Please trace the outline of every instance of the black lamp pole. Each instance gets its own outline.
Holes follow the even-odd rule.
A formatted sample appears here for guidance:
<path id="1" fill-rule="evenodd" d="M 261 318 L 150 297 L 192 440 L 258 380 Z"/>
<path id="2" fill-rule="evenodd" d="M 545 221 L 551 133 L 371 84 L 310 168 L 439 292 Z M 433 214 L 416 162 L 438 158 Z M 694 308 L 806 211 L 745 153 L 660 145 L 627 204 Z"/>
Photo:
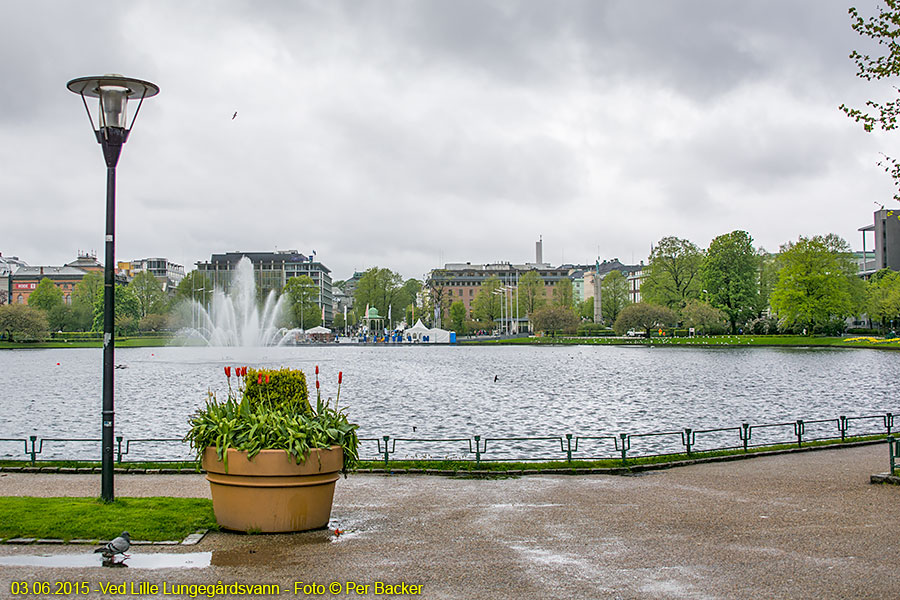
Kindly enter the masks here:
<path id="1" fill-rule="evenodd" d="M 99 98 L 98 127 L 95 131 L 96 139 L 100 143 L 107 167 L 106 220 L 104 280 L 104 321 L 103 350 L 101 485 L 101 499 L 106 502 L 114 501 L 114 365 L 115 343 L 115 204 L 116 168 L 123 144 L 127 141 L 131 128 L 127 128 L 126 108 L 129 97 L 139 95 L 141 101 L 132 120 L 132 127 L 144 98 L 157 94 L 159 90 L 155 84 L 118 75 L 106 75 L 99 77 L 85 77 L 72 80 L 67 85 L 68 89 L 81 95 L 93 129 L 93 123 L 85 96 Z"/>

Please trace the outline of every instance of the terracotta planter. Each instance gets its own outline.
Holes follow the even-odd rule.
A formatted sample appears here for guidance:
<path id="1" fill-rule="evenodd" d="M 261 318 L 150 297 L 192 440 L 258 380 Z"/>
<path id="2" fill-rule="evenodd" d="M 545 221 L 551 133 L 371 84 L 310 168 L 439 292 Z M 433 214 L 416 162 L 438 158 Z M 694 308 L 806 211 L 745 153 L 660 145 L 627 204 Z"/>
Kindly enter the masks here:
<path id="1" fill-rule="evenodd" d="M 227 450 L 228 468 L 227 474 L 223 462 L 218 460 L 215 447 L 206 447 L 200 460 L 210 485 L 216 519 L 221 527 L 239 531 L 284 532 L 302 531 L 326 527 L 329 522 L 335 485 L 344 461 L 340 445 L 326 449 L 312 449 L 304 462 L 297 464 L 285 450 L 263 450 L 249 461 L 246 452 L 231 449 Z"/>

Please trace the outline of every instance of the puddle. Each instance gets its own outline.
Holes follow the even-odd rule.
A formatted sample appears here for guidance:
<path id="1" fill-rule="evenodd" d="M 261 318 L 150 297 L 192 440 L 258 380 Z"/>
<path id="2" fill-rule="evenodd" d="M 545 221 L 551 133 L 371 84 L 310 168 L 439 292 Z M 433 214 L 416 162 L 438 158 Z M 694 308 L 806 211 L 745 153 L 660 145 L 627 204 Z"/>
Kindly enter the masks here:
<path id="1" fill-rule="evenodd" d="M 16 566 L 70 568 L 84 568 L 95 567 L 151 569 L 178 568 L 204 568 L 210 565 L 213 552 L 197 552 L 193 553 L 171 553 L 133 554 L 123 562 L 118 558 L 115 564 L 110 564 L 97 554 L 46 554 L 0 557 L 0 566 Z"/>

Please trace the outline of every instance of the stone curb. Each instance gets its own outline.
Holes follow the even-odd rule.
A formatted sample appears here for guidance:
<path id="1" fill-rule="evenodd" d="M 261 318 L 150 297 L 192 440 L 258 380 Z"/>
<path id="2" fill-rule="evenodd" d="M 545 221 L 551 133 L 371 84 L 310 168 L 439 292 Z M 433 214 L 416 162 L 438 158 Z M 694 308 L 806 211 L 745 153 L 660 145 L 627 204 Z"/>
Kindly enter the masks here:
<path id="1" fill-rule="evenodd" d="M 50 539 L 28 538 L 17 537 L 8 539 L 2 542 L 3 544 L 26 545 L 36 544 L 53 545 L 102 545 L 107 543 L 111 540 L 72 539 L 68 542 L 61 539 Z M 131 542 L 131 546 L 170 546 L 183 545 L 188 546 L 198 544 L 208 532 L 208 529 L 200 529 L 180 541 L 174 540 L 155 541 L 137 540 Z"/>
<path id="2" fill-rule="evenodd" d="M 618 467 L 591 468 L 583 467 L 556 467 L 540 469 L 490 470 L 471 470 L 407 468 L 377 468 L 359 469 L 354 472 L 364 474 L 409 475 L 495 477 L 499 476 L 554 475 L 630 475 L 635 473 L 708 463 L 724 462 L 795 453 L 858 447 L 886 443 L 886 439 L 841 443 L 745 453 L 720 456 L 703 457 L 667 462 L 640 464 L 630 464 Z M 39 473 L 100 474 L 100 467 L 87 467 L 69 468 L 33 466 L 0 466 L 0 473 Z M 190 468 L 174 469 L 135 469 L 115 468 L 115 474 L 190 475 L 204 475 L 207 471 Z M 560 460 L 560 465 L 564 465 L 565 461 Z"/>
<path id="3" fill-rule="evenodd" d="M 870 479 L 870 483 L 875 484 L 885 484 L 900 485 L 900 476 L 893 475 L 890 473 L 882 473 L 880 474 L 875 474 L 871 475 Z"/>

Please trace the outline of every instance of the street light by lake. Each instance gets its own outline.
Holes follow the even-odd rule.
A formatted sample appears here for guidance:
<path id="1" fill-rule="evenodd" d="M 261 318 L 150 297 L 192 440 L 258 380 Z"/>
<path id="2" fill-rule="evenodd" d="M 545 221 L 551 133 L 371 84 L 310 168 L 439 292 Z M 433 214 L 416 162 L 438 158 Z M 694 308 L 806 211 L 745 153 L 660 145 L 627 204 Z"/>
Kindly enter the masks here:
<path id="1" fill-rule="evenodd" d="M 156 95 L 159 91 L 158 86 L 149 82 L 114 74 L 108 75 L 76 78 L 67 83 L 67 88 L 81 97 L 97 141 L 101 146 L 107 169 L 106 219 L 104 281 L 104 314 L 102 412 L 101 499 L 106 502 L 114 501 L 113 471 L 114 459 L 114 353 L 115 343 L 114 321 L 115 309 L 115 190 L 116 168 L 122 147 L 127 140 L 144 99 Z M 129 127 L 127 121 L 127 102 L 134 97 L 140 99 Z M 98 98 L 98 117 L 95 125 L 86 97 Z"/>

